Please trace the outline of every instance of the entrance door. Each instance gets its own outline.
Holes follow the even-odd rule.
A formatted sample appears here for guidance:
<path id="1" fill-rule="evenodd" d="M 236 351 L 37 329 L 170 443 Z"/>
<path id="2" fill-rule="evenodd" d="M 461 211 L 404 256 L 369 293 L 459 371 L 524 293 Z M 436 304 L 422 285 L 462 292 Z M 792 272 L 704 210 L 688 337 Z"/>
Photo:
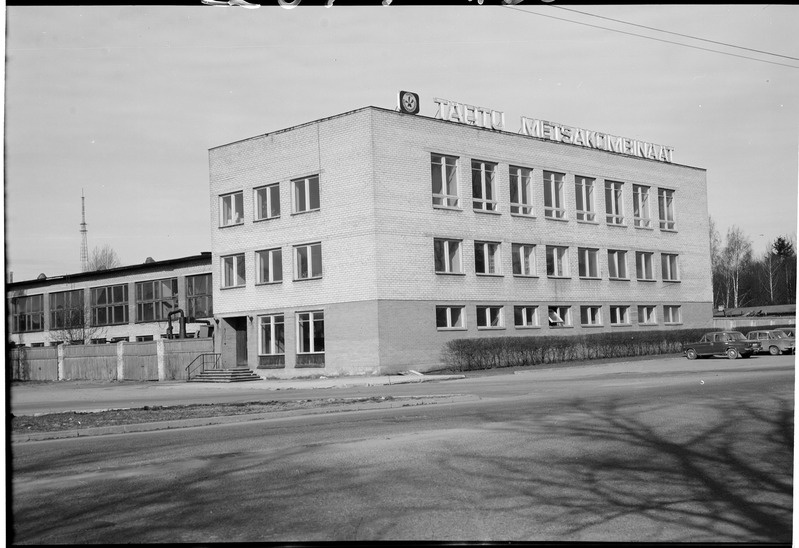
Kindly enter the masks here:
<path id="1" fill-rule="evenodd" d="M 248 321 L 246 316 L 238 317 L 223 318 L 227 326 L 222 342 L 222 360 L 226 367 L 231 367 L 233 363 L 237 367 L 248 367 L 247 352 L 247 331 Z"/>
<path id="2" fill-rule="evenodd" d="M 247 344 L 247 323 L 246 318 L 239 318 L 240 321 L 236 323 L 234 327 L 236 331 L 236 363 L 237 367 L 248 367 Z"/>

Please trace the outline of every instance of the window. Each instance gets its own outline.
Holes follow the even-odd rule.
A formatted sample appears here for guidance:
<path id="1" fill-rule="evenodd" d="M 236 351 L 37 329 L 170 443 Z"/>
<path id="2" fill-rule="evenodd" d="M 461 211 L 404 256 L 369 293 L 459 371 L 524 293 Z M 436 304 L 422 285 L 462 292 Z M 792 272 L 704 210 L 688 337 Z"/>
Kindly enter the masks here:
<path id="1" fill-rule="evenodd" d="M 539 326 L 537 310 L 537 306 L 514 306 L 514 324 L 516 328 L 534 328 Z"/>
<path id="2" fill-rule="evenodd" d="M 553 277 L 568 277 L 568 247 L 554 246 L 546 246 L 547 275 Z"/>
<path id="3" fill-rule="evenodd" d="M 136 336 L 136 342 L 140 342 L 153 341 L 154 339 L 153 335 L 143 335 L 141 336 Z"/>
<path id="4" fill-rule="evenodd" d="M 578 262 L 579 276 L 582 278 L 599 278 L 598 263 L 598 249 L 584 248 L 578 248 Z"/>
<path id="5" fill-rule="evenodd" d="M 658 188 L 658 204 L 660 229 L 665 230 L 675 230 L 674 200 L 674 191 L 668 189 Z"/>
<path id="6" fill-rule="evenodd" d="M 459 274 L 462 273 L 461 249 L 461 242 L 457 240 L 434 239 L 434 255 L 435 273 Z"/>
<path id="7" fill-rule="evenodd" d="M 545 210 L 544 208 L 545 217 L 556 219 L 563 219 L 565 216 L 563 193 L 563 179 L 565 174 L 545 171 L 543 172 L 544 184 L 544 200 Z"/>
<path id="8" fill-rule="evenodd" d="M 614 306 L 610 306 L 610 321 L 611 325 L 629 325 L 629 306 L 622 306 L 616 305 Z"/>
<path id="9" fill-rule="evenodd" d="M 682 323 L 681 316 L 681 307 L 676 305 L 663 305 L 664 317 L 664 324 L 678 324 Z"/>
<path id="10" fill-rule="evenodd" d="M 652 261 L 653 253 L 649 252 L 636 252 L 636 276 L 638 280 L 649 281 L 654 281 L 654 276 L 652 266 Z"/>
<path id="11" fill-rule="evenodd" d="M 499 328 L 504 328 L 503 311 L 503 306 L 477 306 L 477 325 L 478 329 Z"/>
<path id="12" fill-rule="evenodd" d="M 257 283 L 261 284 L 282 282 L 282 250 L 279 248 L 256 252 L 257 266 Z"/>
<path id="13" fill-rule="evenodd" d="M 618 250 L 608 250 L 608 274 L 610 279 L 627 279 L 626 251 Z"/>
<path id="14" fill-rule="evenodd" d="M 678 255 L 674 254 L 665 254 L 661 254 L 662 278 L 665 281 L 679 281 Z"/>
<path id="15" fill-rule="evenodd" d="M 301 213 L 320 209 L 319 179 L 318 175 L 292 180 L 293 202 L 293 213 Z"/>
<path id="16" fill-rule="evenodd" d="M 140 322 L 168 320 L 168 313 L 178 308 L 178 283 L 177 278 L 166 279 L 136 283 L 136 298 L 137 312 L 136 321 Z"/>
<path id="17" fill-rule="evenodd" d="M 243 223 L 243 192 L 240 191 L 235 193 L 220 196 L 220 226 L 229 226 Z"/>
<path id="18" fill-rule="evenodd" d="M 322 278 L 322 258 L 321 243 L 294 246 L 295 272 L 295 280 Z"/>
<path id="19" fill-rule="evenodd" d="M 577 220 L 582 221 L 594 222 L 596 216 L 594 202 L 594 179 L 580 176 L 575 176 L 575 183 L 576 209 L 576 216 Z"/>
<path id="20" fill-rule="evenodd" d="M 324 324 L 324 314 L 322 311 L 297 313 L 297 351 L 299 354 L 324 353 L 325 349 Z"/>
<path id="21" fill-rule="evenodd" d="M 255 220 L 273 219 L 280 216 L 280 201 L 279 184 L 273 184 L 271 185 L 262 187 L 255 189 L 255 201 L 256 205 Z"/>
<path id="22" fill-rule="evenodd" d="M 638 306 L 638 324 L 656 324 L 657 322 L 655 314 L 655 306 L 646 305 L 642 306 Z"/>
<path id="23" fill-rule="evenodd" d="M 472 179 L 473 209 L 485 211 L 497 211 L 497 206 L 495 184 L 495 178 L 496 164 L 476 160 L 472 160 Z"/>
<path id="24" fill-rule="evenodd" d="M 436 323 L 437 329 L 465 329 L 466 324 L 465 320 L 464 307 L 460 306 L 436 306 Z"/>
<path id="25" fill-rule="evenodd" d="M 475 242 L 474 246 L 475 252 L 475 270 L 477 274 L 501 274 L 500 263 L 500 257 L 499 250 L 500 246 L 498 243 L 480 242 Z"/>
<path id="26" fill-rule="evenodd" d="M 453 157 L 436 154 L 431 154 L 432 193 L 433 206 L 451 207 L 455 208 L 459 206 L 457 175 L 457 158 Z"/>
<path id="27" fill-rule="evenodd" d="M 187 316 L 190 318 L 207 318 L 213 316 L 212 295 L 213 291 L 212 282 L 212 276 L 211 273 L 186 277 Z"/>
<path id="28" fill-rule="evenodd" d="M 601 306 L 580 306 L 581 326 L 602 326 L 601 317 Z"/>
<path id="29" fill-rule="evenodd" d="M 44 316 L 43 295 L 34 295 L 30 296 L 16 297 L 11 299 L 12 317 L 12 332 L 19 333 L 42 331 L 44 327 Z"/>
<path id="30" fill-rule="evenodd" d="M 512 214 L 527 215 L 533 215 L 532 198 L 532 170 L 527 168 L 511 166 L 509 168 L 510 192 L 510 210 Z"/>
<path id="31" fill-rule="evenodd" d="M 623 199 L 622 194 L 623 182 L 605 181 L 606 223 L 613 225 L 620 225 L 624 224 L 623 205 Z"/>
<path id="32" fill-rule="evenodd" d="M 52 293 L 49 296 L 50 324 L 50 329 L 68 329 L 82 326 L 84 322 L 84 293 L 82 289 L 62 292 Z"/>
<path id="33" fill-rule="evenodd" d="M 571 325 L 570 308 L 569 306 L 548 306 L 548 322 L 550 327 L 567 327 Z"/>
<path id="34" fill-rule="evenodd" d="M 285 337 L 284 314 L 275 314 L 273 315 L 267 315 L 259 317 L 260 328 L 259 333 L 259 355 L 283 355 L 285 352 Z"/>
<path id="35" fill-rule="evenodd" d="M 513 274 L 517 276 L 536 276 L 535 246 L 530 244 L 512 244 L 512 264 Z"/>
<path id="36" fill-rule="evenodd" d="M 124 324 L 129 322 L 128 291 L 128 284 L 120 284 L 118 285 L 90 289 L 91 324 L 95 326 L 100 326 Z"/>
<path id="37" fill-rule="evenodd" d="M 222 288 L 228 288 L 244 286 L 246 281 L 245 268 L 245 258 L 244 253 L 221 258 L 222 266 Z"/>
<path id="38" fill-rule="evenodd" d="M 637 185 L 633 185 L 633 216 L 634 226 L 640 228 L 651 228 L 649 196 L 650 188 L 647 186 Z"/>

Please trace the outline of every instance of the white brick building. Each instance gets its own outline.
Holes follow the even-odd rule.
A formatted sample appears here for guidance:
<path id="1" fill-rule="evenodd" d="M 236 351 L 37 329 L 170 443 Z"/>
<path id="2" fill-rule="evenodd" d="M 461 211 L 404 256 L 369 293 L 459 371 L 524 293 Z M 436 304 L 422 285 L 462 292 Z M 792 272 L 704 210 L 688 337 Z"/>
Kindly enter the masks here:
<path id="1" fill-rule="evenodd" d="M 442 346 L 452 338 L 670 329 L 711 326 L 712 312 L 705 170 L 664 161 L 373 107 L 366 108 L 213 148 L 209 151 L 214 313 L 219 321 L 216 345 L 226 364 L 245 364 L 270 377 L 391 373 L 409 369 L 428 370 L 439 364 Z"/>

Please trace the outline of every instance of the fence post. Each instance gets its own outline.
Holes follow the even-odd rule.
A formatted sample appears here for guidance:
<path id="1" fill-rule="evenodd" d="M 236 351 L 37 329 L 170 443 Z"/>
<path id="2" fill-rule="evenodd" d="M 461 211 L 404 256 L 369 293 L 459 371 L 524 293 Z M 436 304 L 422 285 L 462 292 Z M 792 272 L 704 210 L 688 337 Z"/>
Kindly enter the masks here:
<path id="1" fill-rule="evenodd" d="M 158 379 L 160 381 L 166 380 L 166 374 L 164 346 L 164 339 L 158 339 L 156 348 L 157 350 L 157 357 Z"/>
<path id="2" fill-rule="evenodd" d="M 116 343 L 117 347 L 116 349 L 117 357 L 117 381 L 124 381 L 124 341 L 119 341 Z"/>
<path id="3" fill-rule="evenodd" d="M 61 381 L 65 380 L 64 365 L 64 350 L 65 344 L 63 343 L 57 345 L 57 380 Z"/>

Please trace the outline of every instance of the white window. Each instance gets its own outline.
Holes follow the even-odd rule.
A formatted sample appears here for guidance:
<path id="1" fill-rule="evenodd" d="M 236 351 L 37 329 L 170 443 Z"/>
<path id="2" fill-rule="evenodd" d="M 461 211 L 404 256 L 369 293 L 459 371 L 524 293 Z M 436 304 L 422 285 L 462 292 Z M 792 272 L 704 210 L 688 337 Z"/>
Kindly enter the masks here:
<path id="1" fill-rule="evenodd" d="M 652 261 L 653 253 L 649 252 L 636 252 L 636 276 L 638 280 L 650 281 L 654 281 L 654 277 L 652 265 Z"/>
<path id="2" fill-rule="evenodd" d="M 665 281 L 679 281 L 678 255 L 674 254 L 665 254 L 661 254 L 662 279 Z"/>
<path id="3" fill-rule="evenodd" d="M 300 245 L 294 247 L 294 280 L 322 278 L 322 258 L 321 243 L 308 244 Z"/>
<path id="4" fill-rule="evenodd" d="M 473 203 L 473 209 L 484 211 L 496 211 L 497 207 L 495 183 L 496 164 L 477 160 L 472 160 L 472 181 Z"/>
<path id="5" fill-rule="evenodd" d="M 245 258 L 244 254 L 238 254 L 221 258 L 222 266 L 222 288 L 240 287 L 245 285 L 246 278 L 245 273 Z"/>
<path id="6" fill-rule="evenodd" d="M 518 244 L 514 243 L 512 246 L 512 262 L 513 274 L 517 276 L 536 276 L 535 246 L 530 244 Z"/>
<path id="7" fill-rule="evenodd" d="M 257 283 L 261 284 L 282 282 L 282 250 L 279 248 L 256 252 L 257 263 Z"/>
<path id="8" fill-rule="evenodd" d="M 229 226 L 243 223 L 243 192 L 238 192 L 220 196 L 220 226 Z"/>
<path id="9" fill-rule="evenodd" d="M 678 324 L 682 323 L 681 316 L 681 307 L 676 305 L 663 305 L 664 317 L 664 324 Z"/>
<path id="10" fill-rule="evenodd" d="M 580 306 L 581 326 L 598 326 L 602 325 L 601 318 L 601 306 Z"/>
<path id="11" fill-rule="evenodd" d="M 475 242 L 474 246 L 475 254 L 475 270 L 477 274 L 501 274 L 500 263 L 500 244 L 489 242 Z"/>
<path id="12" fill-rule="evenodd" d="M 457 240 L 438 239 L 434 239 L 434 264 L 436 273 L 455 274 L 459 274 L 463 273 L 461 255 L 461 241 Z"/>
<path id="13" fill-rule="evenodd" d="M 571 321 L 570 306 L 548 306 L 548 322 L 550 327 L 564 327 L 571 326 Z"/>
<path id="14" fill-rule="evenodd" d="M 476 306 L 477 316 L 477 325 L 478 329 L 499 328 L 504 328 L 503 307 L 501 306 Z"/>
<path id="15" fill-rule="evenodd" d="M 579 276 L 582 278 L 599 278 L 598 261 L 598 249 L 584 248 L 578 248 L 578 262 Z"/>
<path id="16" fill-rule="evenodd" d="M 436 306 L 436 323 L 437 329 L 465 329 L 466 325 L 464 310 L 464 306 Z"/>
<path id="17" fill-rule="evenodd" d="M 514 306 L 514 325 L 518 328 L 534 328 L 539 326 L 538 315 L 538 306 Z"/>
<path id="18" fill-rule="evenodd" d="M 664 230 L 675 230 L 674 198 L 674 191 L 669 189 L 658 188 L 658 203 L 660 228 Z"/>
<path id="19" fill-rule="evenodd" d="M 564 174 L 546 171 L 543 172 L 544 184 L 544 200 L 545 210 L 544 208 L 545 217 L 557 219 L 563 219 L 565 215 L 563 191 L 563 182 Z"/>
<path id="20" fill-rule="evenodd" d="M 650 194 L 650 187 L 641 185 L 633 185 L 633 218 L 635 227 L 644 228 L 651 228 L 650 207 L 650 202 L 649 198 Z"/>
<path id="21" fill-rule="evenodd" d="M 611 325 L 629 325 L 629 306 L 612 305 L 610 308 L 610 321 Z"/>
<path id="22" fill-rule="evenodd" d="M 510 192 L 510 210 L 512 214 L 527 215 L 533 215 L 532 196 L 532 170 L 527 168 L 511 166 L 509 168 Z"/>
<path id="23" fill-rule="evenodd" d="M 568 247 L 554 246 L 546 246 L 547 275 L 553 277 L 569 277 L 568 260 Z"/>
<path id="24" fill-rule="evenodd" d="M 285 353 L 285 337 L 284 314 L 275 314 L 273 315 L 259 316 L 260 329 L 259 330 L 259 355 L 281 355 Z"/>
<path id="25" fill-rule="evenodd" d="M 606 223 L 613 225 L 624 225 L 623 202 L 623 196 L 622 192 L 623 186 L 623 182 L 605 181 Z"/>
<path id="26" fill-rule="evenodd" d="M 457 173 L 457 158 L 453 157 L 436 154 L 431 154 L 432 191 L 433 206 L 452 207 L 459 207 Z"/>
<path id="27" fill-rule="evenodd" d="M 324 319 L 324 313 L 321 311 L 314 311 L 310 312 L 297 313 L 297 354 L 322 354 L 325 350 Z"/>
<path id="28" fill-rule="evenodd" d="M 293 206 L 293 213 L 301 213 L 320 209 L 320 199 L 319 176 L 315 175 L 313 176 L 292 180 Z"/>
<path id="29" fill-rule="evenodd" d="M 608 274 L 610 279 L 628 279 L 627 272 L 626 251 L 620 250 L 608 250 Z"/>
<path id="30" fill-rule="evenodd" d="M 256 207 L 255 216 L 255 220 L 260 220 L 276 218 L 280 216 L 280 207 L 279 184 L 272 184 L 272 185 L 261 187 L 254 190 L 255 194 L 255 203 Z"/>
<path id="31" fill-rule="evenodd" d="M 656 324 L 657 322 L 655 312 L 655 306 L 643 305 L 638 307 L 638 324 Z"/>
<path id="32" fill-rule="evenodd" d="M 595 221 L 596 215 L 594 203 L 594 179 L 580 176 L 575 176 L 576 215 L 577 220 L 591 222 Z"/>

